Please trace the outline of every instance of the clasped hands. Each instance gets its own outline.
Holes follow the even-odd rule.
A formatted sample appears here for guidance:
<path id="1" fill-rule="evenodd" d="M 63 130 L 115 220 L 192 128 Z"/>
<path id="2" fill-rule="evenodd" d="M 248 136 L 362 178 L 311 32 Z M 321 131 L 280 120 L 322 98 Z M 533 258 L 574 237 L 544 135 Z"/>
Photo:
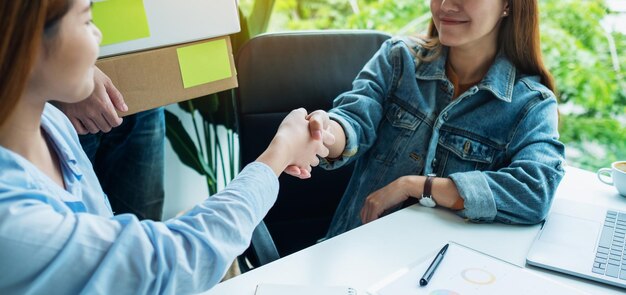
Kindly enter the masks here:
<path id="1" fill-rule="evenodd" d="M 330 154 L 328 147 L 333 145 L 335 141 L 335 137 L 329 130 L 329 122 L 328 115 L 323 111 L 318 111 L 308 114 L 304 108 L 300 108 L 289 113 L 281 123 L 273 140 L 271 146 L 285 146 L 284 152 L 288 155 L 286 164 L 283 172 L 301 179 L 307 179 L 311 177 L 311 169 L 319 164 L 319 157 L 326 157 Z M 324 117 L 318 113 L 323 113 Z"/>
<path id="2" fill-rule="evenodd" d="M 376 219 L 383 215 L 386 210 L 397 206 L 416 193 L 415 191 L 416 187 L 420 187 L 411 182 L 418 182 L 422 181 L 421 176 L 413 177 L 405 176 L 407 177 L 401 177 L 382 188 L 370 194 L 366 199 L 361 211 L 360 216 L 363 223 L 367 223 Z M 323 144 L 322 153 L 316 154 L 322 157 L 327 157 L 331 149 L 331 157 L 337 157 L 344 148 L 343 143 L 339 148 L 335 144 L 336 140 L 328 113 L 322 110 L 315 111 L 307 115 L 305 109 L 300 109 L 293 112 L 298 111 L 303 123 L 309 128 L 305 135 L 310 137 L 314 144 Z M 304 165 L 300 165 L 291 162 L 283 172 L 302 179 L 310 178 L 311 167 L 317 166 L 320 160 L 316 157 L 309 162 L 299 163 Z"/>

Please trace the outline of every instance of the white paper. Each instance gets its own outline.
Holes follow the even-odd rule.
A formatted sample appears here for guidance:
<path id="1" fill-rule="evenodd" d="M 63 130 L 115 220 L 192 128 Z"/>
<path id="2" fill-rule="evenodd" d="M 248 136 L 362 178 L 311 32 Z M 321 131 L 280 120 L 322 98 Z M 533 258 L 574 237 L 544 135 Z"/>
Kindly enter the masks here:
<path id="1" fill-rule="evenodd" d="M 523 268 L 458 244 L 451 242 L 445 256 L 426 287 L 420 287 L 418 282 L 434 258 L 434 255 L 425 261 L 413 264 L 393 274 L 371 287 L 367 292 L 377 295 L 407 295 L 420 294 L 439 295 L 502 294 L 587 294 L 581 291 L 539 275 L 533 273 Z"/>
<path id="2" fill-rule="evenodd" d="M 356 290 L 352 288 L 343 286 L 330 286 L 308 285 L 297 285 L 275 284 L 258 284 L 255 295 L 322 295 L 357 295 Z"/>

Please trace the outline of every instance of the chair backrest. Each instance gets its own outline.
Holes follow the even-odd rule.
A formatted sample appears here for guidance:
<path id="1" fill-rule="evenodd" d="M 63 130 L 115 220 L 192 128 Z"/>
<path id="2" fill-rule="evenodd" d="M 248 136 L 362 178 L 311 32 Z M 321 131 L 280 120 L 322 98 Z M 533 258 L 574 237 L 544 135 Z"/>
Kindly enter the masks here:
<path id="1" fill-rule="evenodd" d="M 256 37 L 247 42 L 237 54 L 236 63 L 239 84 L 236 104 L 241 163 L 242 167 L 255 160 L 270 142 L 279 124 L 289 111 L 301 107 L 306 108 L 309 112 L 318 109 L 330 110 L 334 98 L 341 93 L 351 89 L 351 83 L 358 73 L 389 36 L 381 32 L 348 30 L 344 31 L 307 31 L 265 34 Z M 302 180 L 286 175 L 280 176 L 280 190 L 277 202 L 264 220 L 281 257 L 312 245 L 325 235 L 336 207 L 345 189 L 352 172 L 352 166 L 327 172 L 320 168 L 314 168 L 311 179 Z"/>

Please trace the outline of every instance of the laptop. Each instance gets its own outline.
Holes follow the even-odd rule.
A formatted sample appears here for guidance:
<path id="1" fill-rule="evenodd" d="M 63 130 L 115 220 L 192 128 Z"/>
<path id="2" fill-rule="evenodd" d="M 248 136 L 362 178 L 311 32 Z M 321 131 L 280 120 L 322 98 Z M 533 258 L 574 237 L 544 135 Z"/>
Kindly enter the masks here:
<path id="1" fill-rule="evenodd" d="M 564 199 L 555 199 L 550 212 L 543 226 L 532 245 L 526 260 L 528 264 L 620 287 L 626 288 L 626 251 L 625 247 L 626 227 L 626 211 L 617 210 Z"/>

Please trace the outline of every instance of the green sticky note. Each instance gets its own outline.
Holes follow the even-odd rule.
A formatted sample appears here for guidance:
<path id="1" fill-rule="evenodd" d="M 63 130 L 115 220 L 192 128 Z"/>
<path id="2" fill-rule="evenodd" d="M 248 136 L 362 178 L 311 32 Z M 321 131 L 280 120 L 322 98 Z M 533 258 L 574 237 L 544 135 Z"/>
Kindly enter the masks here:
<path id="1" fill-rule="evenodd" d="M 103 0 L 105 1 L 93 2 L 92 13 L 94 22 L 98 28 L 102 31 L 103 37 L 101 45 L 107 45 L 149 37 L 150 35 L 149 27 L 145 10 L 143 0 Z"/>
<path id="2" fill-rule="evenodd" d="M 219 40 L 211 41 L 193 45 L 177 48 L 177 52 L 184 88 L 187 88 L 227 78 L 232 77 L 231 66 L 226 41 L 224 38 Z"/>

